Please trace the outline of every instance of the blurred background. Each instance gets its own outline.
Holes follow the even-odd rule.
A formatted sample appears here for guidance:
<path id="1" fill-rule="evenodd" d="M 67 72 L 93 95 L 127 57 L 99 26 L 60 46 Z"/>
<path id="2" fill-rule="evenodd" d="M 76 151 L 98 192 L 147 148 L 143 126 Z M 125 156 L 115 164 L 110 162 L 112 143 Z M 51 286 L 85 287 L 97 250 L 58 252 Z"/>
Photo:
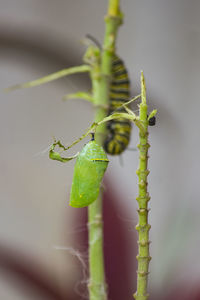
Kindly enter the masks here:
<path id="1" fill-rule="evenodd" d="M 87 236 L 84 222 L 87 211 L 70 208 L 68 202 L 74 163 L 62 164 L 49 160 L 47 150 L 54 136 L 69 144 L 76 138 L 80 136 L 93 120 L 94 111 L 90 104 L 81 100 L 61 101 L 64 94 L 91 89 L 88 75 L 75 75 L 30 89 L 20 90 L 7 94 L 3 93 L 3 89 L 11 85 L 35 79 L 67 67 L 81 64 L 86 48 L 81 41 L 88 32 L 102 42 L 104 31 L 104 18 L 107 8 L 107 0 L 0 0 L 0 86 L 1 92 L 0 125 L 1 153 L 0 158 L 0 299 L 8 300 L 29 299 L 83 299 L 85 295 L 80 286 L 86 284 Z M 200 299 L 198 292 L 200 282 L 199 237 L 200 220 L 199 215 L 199 122 L 200 26 L 200 2 L 196 0 L 159 0 L 121 0 L 121 8 L 124 14 L 124 24 L 119 31 L 117 46 L 119 56 L 123 59 L 127 67 L 132 84 L 132 95 L 138 95 L 140 88 L 139 76 L 142 68 L 146 78 L 148 101 L 150 109 L 158 108 L 156 127 L 150 127 L 149 192 L 151 196 L 149 221 L 152 226 L 150 233 L 151 253 L 149 288 L 154 299 Z M 122 166 L 118 157 L 110 157 L 111 162 L 106 173 L 105 240 L 106 263 L 109 280 L 110 299 L 131 299 L 135 288 L 136 258 L 137 248 L 135 226 L 137 222 L 136 208 L 137 182 L 136 169 L 138 165 L 138 152 L 126 151 L 123 155 Z M 138 142 L 138 131 L 133 127 L 130 147 L 135 148 Z M 124 258 L 127 263 L 126 271 L 117 267 Z M 72 152 L 82 147 L 80 143 Z"/>

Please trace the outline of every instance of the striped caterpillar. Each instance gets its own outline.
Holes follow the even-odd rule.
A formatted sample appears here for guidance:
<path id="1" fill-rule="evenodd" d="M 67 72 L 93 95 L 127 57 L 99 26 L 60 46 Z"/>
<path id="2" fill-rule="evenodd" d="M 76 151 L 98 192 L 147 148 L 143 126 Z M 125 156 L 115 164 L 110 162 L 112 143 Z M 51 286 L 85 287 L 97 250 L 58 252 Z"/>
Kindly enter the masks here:
<path id="1" fill-rule="evenodd" d="M 122 60 L 118 56 L 114 56 L 112 64 L 112 79 L 110 87 L 110 92 L 109 96 L 110 100 L 108 114 L 109 115 L 130 98 L 130 84 L 127 71 Z M 123 118 L 112 120 L 108 122 L 107 127 L 108 135 L 104 142 L 104 150 L 108 153 L 112 155 L 116 155 L 120 154 L 125 150 L 129 143 L 131 130 L 131 122 Z M 117 110 L 120 112 L 125 112 L 125 108 L 121 108 Z"/>
<path id="2" fill-rule="evenodd" d="M 109 104 L 108 115 L 112 114 L 116 109 L 120 112 L 127 112 L 123 107 L 119 108 L 121 106 L 130 99 L 130 83 L 127 71 L 122 60 L 116 55 L 114 55 L 112 63 L 112 78 L 110 86 L 109 97 Z M 119 118 L 109 121 L 107 124 L 107 137 L 105 138 L 103 146 L 105 151 L 109 154 L 114 155 L 118 155 L 122 153 L 126 149 L 128 145 L 130 140 L 131 128 L 131 122 L 128 120 L 123 118 Z M 99 50 L 101 50 L 101 46 L 97 40 L 93 37 L 87 33 L 86 37 L 96 45 Z M 149 126 L 154 126 L 156 121 L 155 117 L 151 117 L 149 121 Z"/>

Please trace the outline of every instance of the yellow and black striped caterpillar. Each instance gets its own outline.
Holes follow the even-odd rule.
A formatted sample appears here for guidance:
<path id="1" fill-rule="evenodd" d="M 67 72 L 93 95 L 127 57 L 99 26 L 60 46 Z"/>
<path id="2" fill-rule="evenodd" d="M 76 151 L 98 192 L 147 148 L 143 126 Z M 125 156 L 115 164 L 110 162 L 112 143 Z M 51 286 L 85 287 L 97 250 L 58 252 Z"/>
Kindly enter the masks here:
<path id="1" fill-rule="evenodd" d="M 110 95 L 109 93 L 110 103 L 108 113 L 108 115 L 112 114 L 113 112 L 125 102 L 127 102 L 130 96 L 130 84 L 127 71 L 122 60 L 118 56 L 114 56 L 112 64 L 112 79 L 110 87 Z M 108 135 L 104 142 L 104 148 L 106 152 L 112 155 L 117 155 L 122 153 L 129 144 L 131 129 L 131 122 L 123 118 L 112 120 L 108 122 L 107 127 Z M 118 112 L 125 112 L 125 108 L 119 108 Z"/>
<path id="2" fill-rule="evenodd" d="M 109 97 L 109 104 L 108 115 L 112 114 L 116 109 L 119 112 L 127 112 L 123 107 L 119 108 L 121 106 L 130 99 L 130 83 L 127 71 L 122 60 L 116 55 L 114 55 L 112 63 L 112 78 L 110 86 Z M 128 145 L 130 140 L 131 128 L 131 122 L 124 118 L 120 118 L 109 121 L 107 124 L 107 137 L 105 138 L 103 146 L 105 151 L 109 154 L 114 155 L 118 155 L 122 153 L 126 149 Z M 101 52 L 101 46 L 97 40 L 93 37 L 87 33 L 86 37 L 89 41 L 94 43 Z M 156 121 L 155 116 L 149 119 L 149 126 L 154 126 Z"/>

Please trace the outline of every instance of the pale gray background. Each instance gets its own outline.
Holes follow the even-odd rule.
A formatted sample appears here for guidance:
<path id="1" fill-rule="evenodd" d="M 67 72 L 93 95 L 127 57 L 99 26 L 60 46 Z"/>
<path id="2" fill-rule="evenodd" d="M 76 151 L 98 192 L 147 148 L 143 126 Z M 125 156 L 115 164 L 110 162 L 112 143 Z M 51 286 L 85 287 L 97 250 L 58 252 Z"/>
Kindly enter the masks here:
<path id="1" fill-rule="evenodd" d="M 150 162 L 149 189 L 152 199 L 151 204 L 150 221 L 152 228 L 150 236 L 152 254 L 150 288 L 159 290 L 165 287 L 172 288 L 175 281 L 186 280 L 186 271 L 192 286 L 200 273 L 199 248 L 200 244 L 199 233 L 199 121 L 200 27 L 200 2 L 196 0 L 122 0 L 121 6 L 125 16 L 124 26 L 120 28 L 118 43 L 118 52 L 127 65 L 132 83 L 132 95 L 138 94 L 140 70 L 144 70 L 150 107 L 158 109 L 157 126 L 150 129 Z M 64 103 L 61 99 L 64 94 L 89 87 L 87 78 L 75 76 L 31 89 L 18 91 L 8 94 L 1 93 L 0 124 L 1 155 L 0 160 L 0 241 L 5 244 L 27 250 L 43 258 L 44 262 L 62 277 L 69 270 L 73 281 L 76 277 L 73 265 L 69 269 L 70 257 L 67 271 L 63 266 L 61 254 L 53 249 L 53 245 L 61 245 L 63 238 L 64 217 L 69 219 L 69 232 L 74 230 L 73 215 L 67 204 L 72 176 L 73 164 L 63 165 L 50 161 L 47 154 L 40 153 L 51 144 L 53 135 L 68 143 L 81 134 L 93 119 L 93 110 L 90 105 L 79 100 Z M 80 42 L 87 32 L 102 41 L 104 30 L 103 18 L 107 7 L 107 0 L 0 0 L 0 88 L 37 78 L 65 67 L 80 64 L 85 48 Z M 126 152 L 123 156 L 123 167 L 121 167 L 118 158 L 112 159 L 107 174 L 119 194 L 125 194 L 128 200 L 125 204 L 135 214 L 136 204 L 134 200 L 137 194 L 137 179 L 135 172 L 138 162 L 137 152 Z M 16 293 L 4 280 L 0 282 L 0 299 L 22 299 L 21 293 Z M 131 147 L 135 147 L 138 141 L 135 127 L 132 133 Z M 69 233 L 67 246 L 71 245 L 74 236 Z"/>

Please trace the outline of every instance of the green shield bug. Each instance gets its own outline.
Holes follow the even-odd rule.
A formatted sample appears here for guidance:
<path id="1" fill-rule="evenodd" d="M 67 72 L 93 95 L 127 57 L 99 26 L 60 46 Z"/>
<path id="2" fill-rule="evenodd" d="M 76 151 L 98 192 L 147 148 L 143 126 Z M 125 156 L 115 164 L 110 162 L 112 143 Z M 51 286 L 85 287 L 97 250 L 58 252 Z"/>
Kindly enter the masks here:
<path id="1" fill-rule="evenodd" d="M 84 207 L 89 205 L 96 200 L 99 194 L 101 183 L 109 161 L 107 158 L 106 154 L 101 146 L 97 144 L 93 137 L 92 140 L 85 145 L 82 150 L 78 156 L 75 164 L 72 184 L 70 196 L 70 200 L 69 205 L 73 207 Z"/>

